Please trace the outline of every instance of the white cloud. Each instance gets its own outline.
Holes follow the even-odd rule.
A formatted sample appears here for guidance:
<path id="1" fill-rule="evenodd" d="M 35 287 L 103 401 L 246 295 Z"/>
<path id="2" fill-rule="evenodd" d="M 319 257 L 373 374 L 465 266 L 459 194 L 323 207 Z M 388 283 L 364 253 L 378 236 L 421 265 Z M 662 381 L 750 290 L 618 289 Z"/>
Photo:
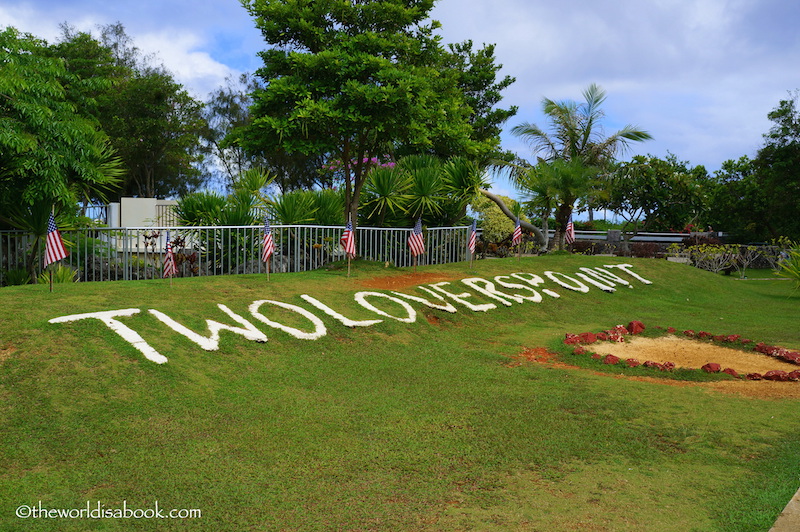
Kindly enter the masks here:
<path id="1" fill-rule="evenodd" d="M 166 30 L 161 32 L 144 34 L 135 37 L 136 45 L 144 52 L 148 54 L 154 54 L 167 68 L 197 99 L 204 100 L 211 91 L 223 85 L 226 77 L 239 74 L 236 70 L 213 59 L 206 49 L 207 45 L 200 35 L 178 30 Z"/>

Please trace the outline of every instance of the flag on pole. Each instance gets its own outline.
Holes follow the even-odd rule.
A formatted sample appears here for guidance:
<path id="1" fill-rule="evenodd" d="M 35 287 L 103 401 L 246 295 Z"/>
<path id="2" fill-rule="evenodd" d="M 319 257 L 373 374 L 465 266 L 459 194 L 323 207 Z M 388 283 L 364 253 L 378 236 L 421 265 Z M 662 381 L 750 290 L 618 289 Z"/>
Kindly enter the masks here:
<path id="1" fill-rule="evenodd" d="M 45 267 L 52 263 L 62 259 L 66 257 L 68 253 L 65 248 L 53 215 L 51 211 L 49 216 L 46 240 L 44 263 Z"/>
<path id="2" fill-rule="evenodd" d="M 340 242 L 346 254 L 349 259 L 355 258 L 356 254 L 355 243 L 355 239 L 351 221 L 348 217 L 348 221 L 343 234 L 340 240 Z"/>
<path id="3" fill-rule="evenodd" d="M 178 273 L 172 248 L 169 231 L 167 231 L 166 238 L 166 255 L 164 260 L 163 269 L 163 274 L 161 278 L 172 277 Z"/>
<path id="4" fill-rule="evenodd" d="M 408 239 L 408 245 L 414 257 L 425 253 L 423 234 L 422 236 L 421 216 L 417 221 Z"/>
<path id="5" fill-rule="evenodd" d="M 565 239 L 566 244 L 570 244 L 574 242 L 576 238 L 575 234 L 573 221 L 571 215 L 566 228 Z"/>
<path id="6" fill-rule="evenodd" d="M 264 231 L 262 247 L 262 261 L 267 262 L 273 254 L 275 248 L 270 226 L 269 221 L 267 217 L 265 217 L 265 223 L 263 231 Z"/>
<path id="7" fill-rule="evenodd" d="M 471 254 L 474 254 L 476 250 L 477 233 L 476 232 L 476 222 L 474 219 L 471 226 L 471 230 L 468 242 L 468 248 Z"/>
<path id="8" fill-rule="evenodd" d="M 522 237 L 522 231 L 520 223 L 519 217 L 517 217 L 515 228 L 512 237 L 512 245 L 516 245 L 521 243 Z"/>

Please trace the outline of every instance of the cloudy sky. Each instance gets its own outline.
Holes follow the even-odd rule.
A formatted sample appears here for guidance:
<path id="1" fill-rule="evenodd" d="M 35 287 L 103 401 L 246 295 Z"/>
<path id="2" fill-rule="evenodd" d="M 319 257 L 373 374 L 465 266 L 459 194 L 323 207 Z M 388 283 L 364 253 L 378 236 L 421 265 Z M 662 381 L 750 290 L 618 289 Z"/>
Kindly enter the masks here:
<path id="1" fill-rule="evenodd" d="M 525 121 L 547 126 L 540 110 L 542 98 L 580 100 L 584 88 L 595 82 L 608 91 L 605 129 L 610 132 L 630 123 L 648 131 L 655 139 L 636 146 L 622 157 L 647 153 L 662 157 L 671 152 L 694 165 L 702 164 L 714 172 L 724 160 L 754 155 L 771 123 L 765 117 L 792 90 L 800 88 L 800 2 L 792 0 L 561 0 L 557 2 L 533 0 L 439 0 L 431 16 L 442 23 L 441 35 L 446 44 L 471 39 L 477 44 L 495 43 L 498 62 L 504 65 L 503 73 L 516 77 L 517 82 L 506 91 L 502 106 L 517 105 L 520 113 L 509 121 L 507 129 Z M 58 38 L 60 23 L 67 22 L 80 30 L 96 32 L 97 26 L 120 21 L 140 49 L 157 54 L 179 81 L 201 100 L 227 76 L 254 70 L 261 65 L 256 53 L 265 46 L 249 15 L 236 0 L 139 0 L 135 2 L 99 0 L 1 0 L 0 26 L 12 26 L 52 42 Z M 527 158 L 532 154 L 521 140 L 504 133 L 503 146 Z M 506 186 L 498 182 L 495 190 L 506 191 Z"/>

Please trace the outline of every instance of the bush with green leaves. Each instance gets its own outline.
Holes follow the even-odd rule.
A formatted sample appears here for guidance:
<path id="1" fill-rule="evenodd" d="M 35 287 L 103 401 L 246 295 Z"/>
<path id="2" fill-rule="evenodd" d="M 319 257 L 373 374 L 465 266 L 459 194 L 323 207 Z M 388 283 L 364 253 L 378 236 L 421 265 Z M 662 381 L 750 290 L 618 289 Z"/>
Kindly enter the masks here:
<path id="1" fill-rule="evenodd" d="M 0 276 L 1 286 L 15 286 L 28 284 L 31 279 L 27 270 L 23 268 L 19 268 L 3 271 Z"/>
<path id="2" fill-rule="evenodd" d="M 56 266 L 52 266 L 39 274 L 37 281 L 38 284 L 48 284 L 52 281 L 54 283 L 69 283 L 78 281 L 78 271 L 69 266 L 60 264 Z"/>
<path id="3" fill-rule="evenodd" d="M 779 269 L 776 273 L 780 276 L 793 281 L 796 289 L 800 288 L 800 246 L 796 246 L 785 251 L 786 255 L 779 263 Z"/>

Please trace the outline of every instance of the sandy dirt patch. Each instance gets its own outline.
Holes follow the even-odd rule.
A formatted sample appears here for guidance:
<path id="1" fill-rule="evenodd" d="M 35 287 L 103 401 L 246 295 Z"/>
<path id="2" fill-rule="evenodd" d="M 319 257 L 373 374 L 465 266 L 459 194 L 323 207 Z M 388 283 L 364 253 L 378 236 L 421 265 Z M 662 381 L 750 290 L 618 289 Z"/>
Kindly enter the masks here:
<path id="1" fill-rule="evenodd" d="M 623 359 L 634 358 L 642 362 L 649 360 L 660 363 L 673 362 L 678 367 L 697 369 L 708 363 L 718 363 L 723 368 L 732 368 L 740 374 L 755 373 L 765 373 L 771 370 L 782 370 L 788 372 L 800 369 L 800 366 L 782 361 L 769 356 L 754 352 L 748 352 L 704 342 L 673 336 L 667 336 L 660 338 L 635 337 L 624 343 L 610 342 L 600 342 L 587 346 L 589 350 L 603 355 L 611 354 Z"/>
<path id="2" fill-rule="evenodd" d="M 641 361 L 650 360 L 661 363 L 670 361 L 681 367 L 698 369 L 708 362 L 716 362 L 724 368 L 729 366 L 741 374 L 752 372 L 763 373 L 770 370 L 779 369 L 786 371 L 796 370 L 800 367 L 759 353 L 751 353 L 707 343 L 669 336 L 656 339 L 637 337 L 625 343 L 597 343 L 589 346 L 591 351 L 606 354 L 613 354 L 621 358 L 635 358 Z M 681 381 L 655 377 L 629 376 L 618 373 L 611 378 L 628 379 L 660 385 L 683 387 L 701 387 L 708 390 L 741 395 L 762 399 L 800 399 L 800 382 L 791 382 L 732 380 L 709 382 Z M 509 362 L 507 367 L 516 367 L 530 362 L 568 369 L 582 370 L 581 368 L 559 361 L 558 356 L 544 348 L 526 348 Z M 592 372 L 599 375 L 610 376 L 608 373 Z"/>

